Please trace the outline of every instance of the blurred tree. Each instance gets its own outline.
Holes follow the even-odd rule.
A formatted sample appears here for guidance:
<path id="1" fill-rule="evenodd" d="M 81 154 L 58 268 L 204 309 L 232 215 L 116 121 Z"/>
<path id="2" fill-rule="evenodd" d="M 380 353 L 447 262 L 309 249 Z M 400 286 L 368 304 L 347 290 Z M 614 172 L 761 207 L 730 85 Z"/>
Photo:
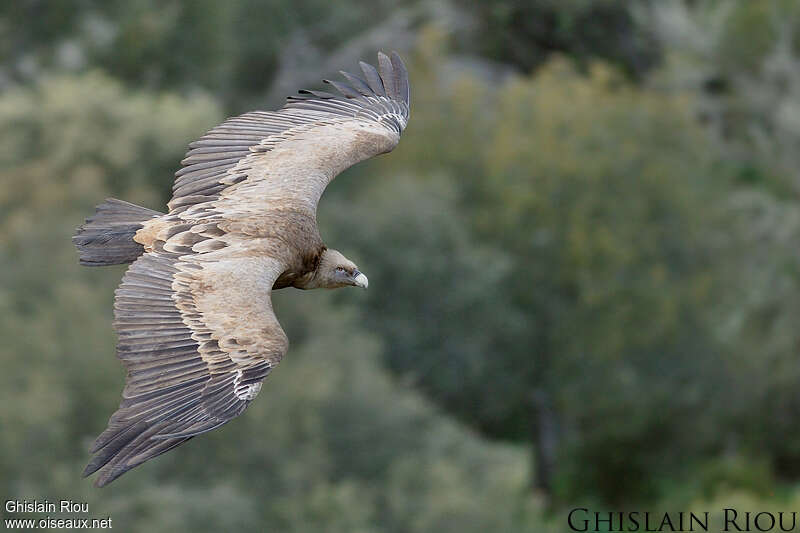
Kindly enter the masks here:
<path id="1" fill-rule="evenodd" d="M 715 166 L 712 153 L 679 97 L 634 90 L 602 67 L 594 67 L 588 80 L 580 78 L 562 63 L 554 63 L 533 81 L 514 83 L 500 94 L 500 119 L 488 146 L 485 181 L 487 194 L 506 207 L 501 217 L 483 225 L 482 232 L 495 237 L 518 256 L 517 267 L 509 281 L 518 304 L 530 317 L 529 327 L 517 344 L 532 347 L 531 395 L 533 436 L 543 466 L 562 465 L 557 473 L 566 496 L 589 495 L 600 485 L 604 497 L 617 501 L 627 496 L 653 494 L 652 472 L 680 469 L 686 459 L 668 453 L 687 430 L 694 435 L 691 443 L 682 443 L 697 453 L 707 446 L 702 417 L 685 415 L 709 402 L 712 383 L 695 380 L 717 366 L 713 333 L 704 310 L 714 301 L 712 240 L 717 214 L 712 205 L 729 183 Z M 548 488 L 547 469 L 538 482 Z"/>
<path id="2" fill-rule="evenodd" d="M 742 0 L 688 2 L 684 0 L 673 0 L 666 2 L 653 2 L 651 11 L 653 31 L 664 48 L 670 51 L 665 66 L 651 82 L 660 86 L 693 91 L 695 112 L 731 158 L 737 159 L 741 180 L 771 188 L 779 194 L 800 192 L 800 100 L 800 4 L 792 0 L 753 2 Z"/>
<path id="3" fill-rule="evenodd" d="M 317 0 L 298 2 L 286 0 L 241 0 L 233 2 L 168 0 L 104 1 L 93 0 L 44 2 L 37 0 L 22 0 L 0 5 L 0 82 L 32 80 L 44 70 L 55 68 L 77 71 L 88 67 L 100 67 L 119 79 L 138 87 L 184 89 L 202 88 L 222 100 L 226 107 L 242 111 L 243 102 L 263 97 L 279 64 L 279 54 L 289 46 L 310 46 L 309 55 L 343 46 L 357 35 L 386 19 L 400 7 L 414 4 L 415 0 L 401 2 L 350 0 L 334 3 Z M 302 42 L 292 38 L 299 32 L 304 36 Z M 366 20 L 362 15 L 368 11 L 371 16 Z"/>
<path id="4" fill-rule="evenodd" d="M 415 72 L 415 121 L 393 156 L 359 170 L 367 175 L 384 175 L 396 168 L 413 168 L 422 179 L 370 186 L 354 202 L 351 189 L 339 188 L 351 207 L 337 224 L 341 235 L 358 235 L 358 250 L 371 250 L 364 268 L 374 279 L 364 320 L 387 340 L 387 364 L 464 421 L 493 437 L 531 442 L 535 454 L 534 485 L 565 498 L 600 496 L 612 501 L 657 494 L 652 481 L 688 465 L 685 457 L 714 453 L 721 445 L 719 436 L 706 430 L 712 415 L 699 412 L 719 401 L 720 387 L 729 382 L 708 311 L 717 300 L 715 239 L 725 211 L 714 206 L 730 185 L 729 170 L 714 157 L 714 151 L 692 119 L 685 99 L 654 91 L 639 91 L 598 65 L 586 79 L 558 60 L 534 78 L 516 80 L 492 94 L 474 80 L 464 79 L 446 88 L 437 85 L 435 63 L 422 58 Z M 430 138 L 439 139 L 433 155 Z"/>
<path id="5" fill-rule="evenodd" d="M 766 459 L 775 475 L 794 480 L 800 473 L 800 436 L 795 423 L 800 411 L 796 390 L 800 379 L 797 362 L 800 334 L 796 325 L 800 298 L 800 257 L 796 251 L 800 236 L 798 197 L 800 190 L 800 11 L 800 4 L 790 0 L 751 2 L 737 0 L 729 2 L 710 1 L 696 2 L 672 1 L 653 4 L 653 27 L 662 45 L 670 51 L 666 65 L 650 83 L 694 92 L 693 109 L 728 159 L 732 171 L 748 188 L 734 195 L 723 204 L 730 214 L 720 283 L 726 283 L 725 300 L 720 310 L 719 332 L 737 377 L 734 387 L 738 392 L 729 405 L 730 423 L 737 428 L 728 445 Z"/>
<path id="6" fill-rule="evenodd" d="M 475 17 L 475 44 L 480 53 L 504 62 L 510 63 L 527 72 L 542 64 L 554 53 L 572 56 L 585 66 L 592 60 L 602 59 L 619 66 L 626 72 L 639 78 L 660 62 L 660 50 L 647 25 L 638 20 L 634 12 L 636 2 L 628 0 L 494 0 L 481 2 L 457 1 Z"/>
<path id="7" fill-rule="evenodd" d="M 729 423 L 736 438 L 728 444 L 741 449 L 767 463 L 774 475 L 784 480 L 794 480 L 800 473 L 800 430 L 796 422 L 800 414 L 800 399 L 796 393 L 800 379 L 798 318 L 800 314 L 800 255 L 797 244 L 800 240 L 800 205 L 793 197 L 780 197 L 765 190 L 746 190 L 734 195 L 725 206 L 731 213 L 731 222 L 726 238 L 725 254 L 721 256 L 726 269 L 720 273 L 720 282 L 726 284 L 725 298 L 718 312 L 727 319 L 719 323 L 720 337 L 724 340 L 728 360 L 737 378 L 731 389 L 738 391 L 728 406 Z"/>

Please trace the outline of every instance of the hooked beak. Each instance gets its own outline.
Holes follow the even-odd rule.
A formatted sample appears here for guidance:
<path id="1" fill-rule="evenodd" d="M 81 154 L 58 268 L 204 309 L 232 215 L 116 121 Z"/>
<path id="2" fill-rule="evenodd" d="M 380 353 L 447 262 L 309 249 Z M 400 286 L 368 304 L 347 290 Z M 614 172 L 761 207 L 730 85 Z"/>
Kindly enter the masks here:
<path id="1" fill-rule="evenodd" d="M 368 280 L 367 276 L 360 272 L 356 270 L 356 275 L 353 279 L 354 285 L 361 288 L 366 289 L 368 288 Z"/>

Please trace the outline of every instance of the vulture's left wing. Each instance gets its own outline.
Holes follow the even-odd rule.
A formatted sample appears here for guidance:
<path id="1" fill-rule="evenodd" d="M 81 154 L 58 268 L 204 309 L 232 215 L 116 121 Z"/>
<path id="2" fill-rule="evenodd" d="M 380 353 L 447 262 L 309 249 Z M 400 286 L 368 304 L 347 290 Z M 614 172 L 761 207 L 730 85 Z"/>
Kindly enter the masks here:
<path id="1" fill-rule="evenodd" d="M 195 435 L 215 429 L 242 413 L 259 392 L 263 380 L 288 349 L 288 341 L 272 310 L 270 295 L 273 283 L 284 267 L 278 260 L 262 257 L 241 257 L 218 260 L 204 260 L 202 255 L 184 255 L 165 253 L 147 253 L 133 263 L 123 278 L 115 298 L 115 326 L 119 335 L 117 353 L 128 371 L 121 406 L 111 417 L 107 428 L 96 440 L 91 449 L 95 455 L 84 471 L 85 476 L 102 468 L 95 485 L 103 486 L 134 467 L 183 443 Z"/>
<path id="2" fill-rule="evenodd" d="M 339 96 L 317 91 L 302 91 L 300 96 L 289 98 L 284 107 L 276 111 L 256 111 L 229 119 L 192 143 L 174 182 L 172 199 L 169 203 L 170 213 L 186 218 L 199 218 L 210 212 L 245 213 L 290 208 L 314 212 L 325 187 L 341 171 L 358 162 L 393 149 L 408 121 L 410 97 L 407 70 L 396 52 L 389 57 L 379 52 L 378 69 L 361 62 L 364 79 L 342 72 L 347 83 L 324 80 L 344 95 Z"/>

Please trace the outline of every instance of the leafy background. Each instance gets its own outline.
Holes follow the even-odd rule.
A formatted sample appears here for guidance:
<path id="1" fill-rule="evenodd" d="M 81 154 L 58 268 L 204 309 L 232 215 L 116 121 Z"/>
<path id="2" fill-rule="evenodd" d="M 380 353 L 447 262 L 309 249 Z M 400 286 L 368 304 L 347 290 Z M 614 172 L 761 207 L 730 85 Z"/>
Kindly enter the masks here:
<path id="1" fill-rule="evenodd" d="M 566 514 L 573 507 L 622 510 L 790 510 L 800 506 L 800 18 L 800 3 L 788 0 L 538 0 L 270 1 L 20 0 L 0 5 L 0 494 L 5 499 L 87 501 L 92 516 L 110 516 L 121 530 L 249 530 L 313 532 L 567 531 Z M 90 444 L 117 403 L 124 373 L 113 354 L 112 297 L 123 268 L 79 269 L 69 237 L 100 200 L 111 195 L 162 210 L 185 145 L 228 115 L 280 105 L 283 97 L 373 56 L 377 49 L 400 50 L 412 70 L 412 120 L 397 150 L 340 175 L 320 206 L 320 223 L 324 238 L 356 261 L 371 278 L 370 291 L 279 291 L 274 304 L 293 346 L 246 415 L 126 475 L 103 491 L 79 478 Z"/>

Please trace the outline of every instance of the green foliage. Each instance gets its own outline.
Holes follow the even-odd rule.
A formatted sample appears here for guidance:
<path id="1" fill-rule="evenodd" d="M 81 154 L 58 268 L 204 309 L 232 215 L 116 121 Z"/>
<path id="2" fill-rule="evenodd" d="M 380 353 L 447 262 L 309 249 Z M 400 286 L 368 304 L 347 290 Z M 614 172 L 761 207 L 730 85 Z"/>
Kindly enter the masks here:
<path id="1" fill-rule="evenodd" d="M 717 272 L 717 281 L 725 286 L 725 297 L 716 311 L 721 318 L 716 325 L 726 353 L 727 365 L 735 377 L 728 386 L 737 393 L 729 396 L 727 414 L 735 436 L 728 435 L 729 446 L 746 449 L 751 455 L 766 457 L 776 476 L 793 480 L 800 471 L 800 441 L 795 422 L 800 411 L 796 393 L 798 380 L 797 352 L 800 341 L 797 328 L 798 304 L 800 293 L 800 263 L 795 250 L 800 234 L 797 188 L 800 164 L 797 147 L 800 140 L 800 77 L 797 66 L 800 55 L 800 5 L 793 1 L 776 0 L 767 2 L 726 2 L 670 3 L 656 12 L 655 27 L 669 53 L 669 61 L 656 80 L 660 86 L 690 88 L 696 96 L 691 105 L 703 120 L 711 137 L 727 156 L 727 163 L 745 187 L 721 201 L 730 218 L 720 247 L 716 248 L 724 268 Z"/>
<path id="2" fill-rule="evenodd" d="M 494 0 L 479 2 L 462 1 L 458 2 L 472 12 L 476 20 L 475 43 L 486 55 L 516 66 L 527 72 L 544 63 L 552 53 L 568 54 L 584 64 L 593 59 L 603 59 L 617 65 L 630 74 L 637 76 L 642 75 L 658 63 L 660 50 L 645 25 L 640 23 L 634 15 L 635 2 L 628 0 Z"/>
<path id="3" fill-rule="evenodd" d="M 462 79 L 444 91 L 429 90 L 425 83 L 437 83 L 424 72 L 414 80 L 423 101 L 415 100 L 415 113 L 422 117 L 387 163 L 390 169 L 409 166 L 426 179 L 386 177 L 380 161 L 364 171 L 374 179 L 355 200 L 350 190 L 345 200 L 355 208 L 332 203 L 330 209 L 358 221 L 357 232 L 343 219 L 334 224 L 357 236 L 371 263 L 363 267 L 375 280 L 364 320 L 388 339 L 388 364 L 466 422 L 494 436 L 526 441 L 539 438 L 536 395 L 544 395 L 555 411 L 558 425 L 552 437 L 559 442 L 557 485 L 564 499 L 601 494 L 610 499 L 657 494 L 651 479 L 689 466 L 682 454 L 703 455 L 721 447 L 720 436 L 706 430 L 716 412 L 701 416 L 695 411 L 720 399 L 714 387 L 729 379 L 723 365 L 710 310 L 718 297 L 714 251 L 725 213 L 714 201 L 732 185 L 728 168 L 713 157 L 713 148 L 689 114 L 686 98 L 635 88 L 598 64 L 586 78 L 558 60 L 532 78 L 513 81 L 492 94 L 474 80 Z M 428 138 L 446 130 L 434 159 Z M 380 254 L 390 242 L 392 254 Z"/>
<path id="4" fill-rule="evenodd" d="M 47 69 L 82 70 L 88 65 L 102 68 L 120 80 L 139 87 L 191 89 L 201 87 L 233 107 L 238 107 L 242 99 L 261 98 L 279 64 L 279 55 L 291 41 L 297 46 L 309 46 L 306 55 L 344 45 L 349 39 L 365 30 L 365 12 L 370 15 L 367 27 L 389 19 L 392 10 L 415 2 L 400 2 L 351 0 L 336 3 L 314 0 L 299 3 L 287 0 L 188 1 L 178 0 L 83 0 L 77 7 L 73 1 L 49 2 L 45 5 L 28 1 L 5 3 L 0 8 L 0 73 L 13 80 L 27 80 Z"/>
<path id="5" fill-rule="evenodd" d="M 145 95 L 131 91 L 98 71 L 78 78 L 64 77 L 45 77 L 32 88 L 11 91 L 4 95 L 1 108 L 3 140 L 0 161 L 8 180 L 17 180 L 20 185 L 31 180 L 42 180 L 41 186 L 9 187 L 3 201 L 13 208 L 25 209 L 31 204 L 42 208 L 46 202 L 62 201 L 57 193 L 69 194 L 68 200 L 77 200 L 100 187 L 113 194 L 123 194 L 128 190 L 148 192 L 154 188 L 159 194 L 148 199 L 136 198 L 154 205 L 171 190 L 170 177 L 191 136 L 212 126 L 222 118 L 221 111 L 209 97 L 198 95 L 181 99 L 168 94 Z M 87 198 L 78 209 L 94 204 L 96 198 Z M 59 187 L 51 192 L 50 186 Z M 12 213 L 4 210 L 5 217 Z"/>
<path id="6" fill-rule="evenodd" d="M 800 4 L 791 0 L 775 0 L 760 2 L 735 0 L 728 2 L 709 1 L 693 3 L 673 2 L 658 4 L 653 17 L 653 27 L 664 47 L 670 51 L 665 67 L 655 79 L 661 86 L 690 88 L 695 95 L 694 107 L 712 135 L 724 148 L 729 157 L 736 161 L 743 179 L 770 189 L 779 196 L 796 195 L 797 183 L 800 178 L 800 156 L 796 147 L 800 137 L 800 74 L 797 66 L 800 56 Z"/>

